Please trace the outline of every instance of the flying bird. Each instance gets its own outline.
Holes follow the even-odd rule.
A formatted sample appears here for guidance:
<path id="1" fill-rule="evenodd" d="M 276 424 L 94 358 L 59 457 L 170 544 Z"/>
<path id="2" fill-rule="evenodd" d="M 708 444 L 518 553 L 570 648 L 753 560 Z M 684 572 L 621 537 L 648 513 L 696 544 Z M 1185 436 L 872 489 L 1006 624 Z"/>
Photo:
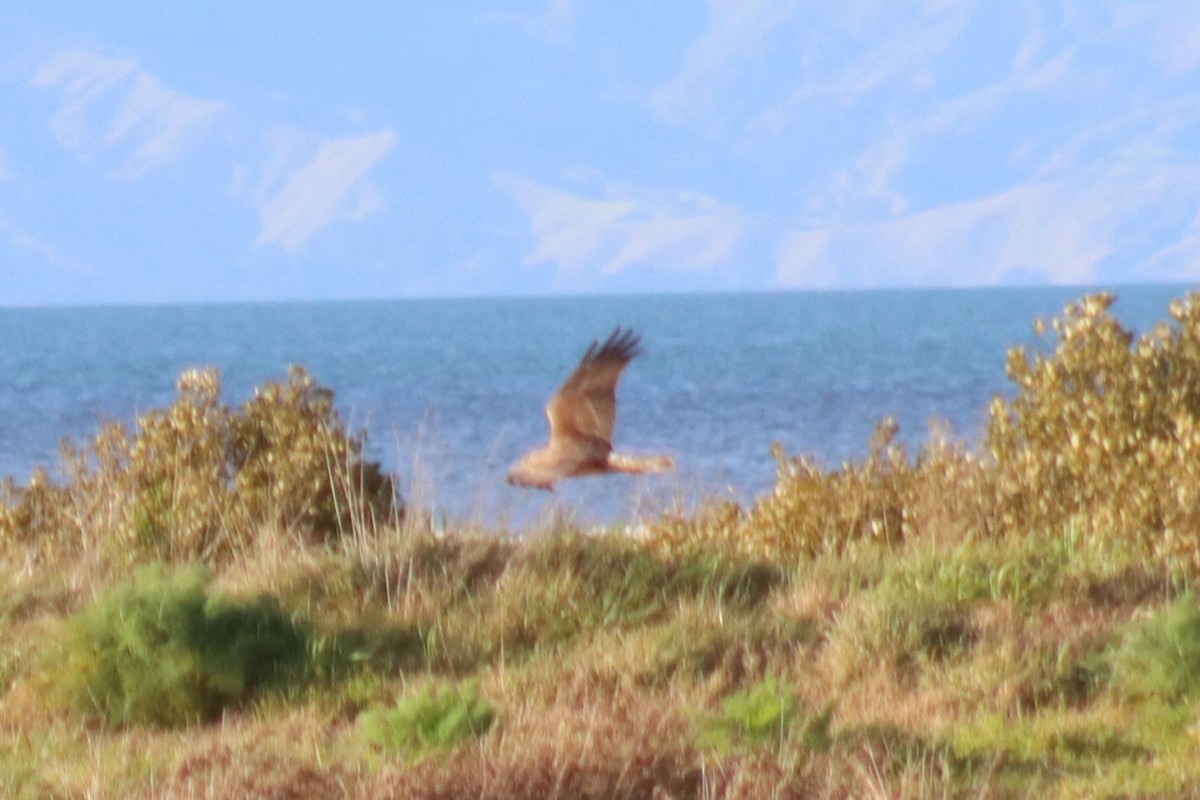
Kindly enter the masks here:
<path id="1" fill-rule="evenodd" d="M 623 371 L 630 361 L 641 353 L 639 336 L 618 326 L 603 344 L 593 340 L 577 367 L 546 405 L 551 437 L 547 444 L 526 454 L 510 468 L 506 478 L 510 484 L 552 490 L 557 481 L 564 478 L 616 472 L 633 473 L 660 473 L 674 468 L 674 459 L 664 455 L 638 456 L 616 453 L 611 444 L 616 412 L 616 388 Z"/>

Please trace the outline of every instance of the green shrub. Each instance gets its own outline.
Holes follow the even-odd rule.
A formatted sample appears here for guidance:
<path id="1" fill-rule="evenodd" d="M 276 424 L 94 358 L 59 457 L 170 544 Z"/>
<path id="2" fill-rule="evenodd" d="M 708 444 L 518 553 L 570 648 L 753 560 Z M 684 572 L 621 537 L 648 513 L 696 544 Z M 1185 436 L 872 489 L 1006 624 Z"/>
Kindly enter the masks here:
<path id="1" fill-rule="evenodd" d="M 405 753 L 417 760 L 432 751 L 451 750 L 465 739 L 483 736 L 495 722 L 495 712 L 478 691 L 477 681 L 470 681 L 456 686 L 431 687 L 411 697 L 399 698 L 394 708 L 382 709 L 366 712 L 359 717 L 359 723 L 367 740 L 390 753 Z"/>
<path id="2" fill-rule="evenodd" d="M 697 741 L 698 746 L 724 751 L 740 745 L 778 745 L 786 739 L 799 713 L 795 692 L 790 687 L 782 686 L 771 676 L 752 687 L 732 694 L 725 698 L 718 713 L 709 715 L 703 722 Z"/>
<path id="3" fill-rule="evenodd" d="M 112 589 L 72 619 L 63 679 L 74 705 L 112 725 L 143 723 L 182 725 L 201 721 L 245 700 L 259 689 L 277 684 L 302 672 L 308 645 L 307 629 L 287 617 L 270 600 L 236 601 L 209 595 L 207 571 L 198 565 L 171 573 L 157 566 L 142 568 L 130 583 Z"/>
<path id="4" fill-rule="evenodd" d="M 1166 609 L 1131 631 L 1115 654 L 1114 677 L 1119 687 L 1126 693 L 1141 697 L 1156 697 L 1169 701 L 1175 701 L 1193 694 L 1200 686 L 1200 609 L 1193 594 L 1187 593 Z"/>
<path id="5" fill-rule="evenodd" d="M 787 458 L 779 446 L 773 451 L 779 466 L 776 490 L 765 496 L 749 510 L 747 529 L 769 546 L 774 540 L 787 549 L 811 554 L 830 547 L 836 549 L 853 540 L 867 538 L 898 542 L 907 533 L 913 470 L 904 448 L 896 440 L 900 426 L 892 419 L 885 419 L 877 425 L 868 456 L 862 463 L 848 462 L 839 469 L 826 473 L 808 459 L 801 457 Z"/>

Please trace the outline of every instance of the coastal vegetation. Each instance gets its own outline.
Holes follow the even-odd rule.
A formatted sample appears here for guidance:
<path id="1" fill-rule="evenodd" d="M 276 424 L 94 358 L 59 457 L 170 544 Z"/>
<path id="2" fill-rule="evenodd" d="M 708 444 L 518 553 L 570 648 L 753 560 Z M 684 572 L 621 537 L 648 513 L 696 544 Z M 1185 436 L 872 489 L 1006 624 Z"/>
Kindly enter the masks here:
<path id="1" fill-rule="evenodd" d="M 775 446 L 775 489 L 745 506 L 719 496 L 614 530 L 579 530 L 564 522 L 504 533 L 434 525 L 429 510 L 410 506 L 334 409 L 333 394 L 298 367 L 239 407 L 226 406 L 215 370 L 185 372 L 174 404 L 65 447 L 57 470 L 0 486 L 0 793 L 13 798 L 382 798 L 1159 797 L 1200 795 L 1200 477 L 1200 294 L 1176 300 L 1165 323 L 1139 336 L 1111 315 L 1112 295 L 1089 295 L 1045 325 L 1041 348 L 1009 352 L 1010 393 L 994 400 L 978 447 L 936 428 L 915 453 L 901 445 L 894 422 L 881 420 L 867 457 L 830 469 Z"/>

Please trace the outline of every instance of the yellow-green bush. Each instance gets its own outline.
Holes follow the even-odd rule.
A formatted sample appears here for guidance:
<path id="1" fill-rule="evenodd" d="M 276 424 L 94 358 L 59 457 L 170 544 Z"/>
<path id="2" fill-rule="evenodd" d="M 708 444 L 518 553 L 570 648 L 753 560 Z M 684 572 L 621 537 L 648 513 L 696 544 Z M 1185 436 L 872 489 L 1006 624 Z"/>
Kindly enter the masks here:
<path id="1" fill-rule="evenodd" d="M 44 468 L 37 468 L 25 486 L 18 486 L 10 476 L 0 481 L 0 544 L 19 541 L 31 555 L 50 554 L 62 544 L 53 533 L 66 521 L 69 493 L 62 487 L 55 485 Z"/>
<path id="2" fill-rule="evenodd" d="M 782 549 L 809 553 L 828 548 L 838 549 L 848 541 L 865 538 L 898 541 L 909 531 L 914 472 L 904 449 L 895 439 L 900 429 L 894 420 L 886 419 L 877 426 L 868 457 L 862 463 L 846 462 L 841 469 L 826 472 L 805 457 L 787 458 L 778 445 L 773 449 L 779 468 L 775 489 L 754 505 L 747 514 L 744 534 L 766 550 Z"/>
<path id="3" fill-rule="evenodd" d="M 806 457 L 785 457 L 777 446 L 778 476 L 774 490 L 744 509 L 729 501 L 707 505 L 692 514 L 668 514 L 651 525 L 650 538 L 671 550 L 716 546 L 768 557 L 809 555 L 867 538 L 897 543 L 918 534 L 957 541 L 972 535 L 1009 536 L 1057 535 L 1071 528 L 1093 542 L 1113 542 L 1170 560 L 1179 567 L 1200 568 L 1200 292 L 1170 304 L 1171 324 L 1162 324 L 1138 338 L 1109 313 L 1114 296 L 1102 292 L 1072 304 L 1052 323 L 1053 337 L 1046 351 L 1032 354 L 1018 346 L 1008 352 L 1007 372 L 1016 389 L 1014 397 L 993 399 L 983 449 L 978 453 L 944 435 L 934 436 L 912 460 L 895 440 L 897 429 L 889 419 L 879 425 L 868 458 L 826 471 Z"/>
<path id="4" fill-rule="evenodd" d="M 289 528 L 299 527 L 323 536 L 340 535 L 355 525 L 370 528 L 394 520 L 396 496 L 393 481 L 381 471 L 379 463 L 362 459 L 366 436 L 347 434 L 333 406 L 334 392 L 317 384 L 302 368 L 292 367 L 286 382 L 267 382 L 231 421 L 232 439 L 228 455 L 234 476 L 234 494 L 240 498 L 250 519 L 274 518 Z"/>
<path id="5" fill-rule="evenodd" d="M 53 484 L 41 470 L 25 488 L 6 483 L 0 502 L 0 539 L 17 540 L 33 548 L 67 550 L 96 546 L 107 555 L 132 560 L 144 555 L 168 560 L 219 559 L 242 548 L 267 525 L 312 539 L 329 541 L 353 530 L 369 530 L 395 519 L 400 507 L 392 480 L 363 455 L 365 437 L 348 434 L 334 409 L 332 391 L 318 385 L 304 369 L 293 366 L 285 382 L 268 382 L 238 409 L 222 403 L 220 376 L 216 369 L 188 370 L 179 379 L 177 401 L 167 409 L 149 411 L 138 418 L 133 432 L 120 423 L 107 423 L 89 443 L 63 445 L 63 485 Z"/>
<path id="6" fill-rule="evenodd" d="M 918 476 L 903 447 L 895 441 L 900 428 L 891 418 L 878 424 L 869 455 L 863 462 L 846 461 L 839 470 L 825 471 L 807 456 L 789 457 L 778 443 L 771 448 L 777 463 L 776 486 L 746 510 L 727 500 L 704 505 L 694 515 L 668 514 L 650 526 L 650 538 L 672 551 L 684 551 L 716 545 L 752 557 L 771 557 L 779 554 L 808 555 L 828 549 L 837 549 L 856 539 L 873 538 L 896 543 L 911 532 Z"/>
<path id="7" fill-rule="evenodd" d="M 1146 550 L 1200 564 L 1200 299 L 1200 292 L 1170 305 L 1174 325 L 1161 325 L 1137 338 L 1109 313 L 1113 295 L 1097 294 L 1069 307 L 1052 325 L 1057 342 L 1052 352 L 1030 356 L 1020 347 L 1010 351 L 1007 372 L 1019 391 L 1011 401 L 993 401 L 986 442 L 993 460 L 995 499 L 991 525 L 1001 530 L 1057 530 L 1072 521 L 1091 536 L 1116 537 L 1145 546 Z"/>

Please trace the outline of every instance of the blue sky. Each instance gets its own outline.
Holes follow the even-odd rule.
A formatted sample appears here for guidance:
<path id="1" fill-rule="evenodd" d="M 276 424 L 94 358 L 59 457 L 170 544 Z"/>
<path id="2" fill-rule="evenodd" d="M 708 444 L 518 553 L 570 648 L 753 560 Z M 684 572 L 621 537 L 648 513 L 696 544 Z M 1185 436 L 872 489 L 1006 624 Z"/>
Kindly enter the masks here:
<path id="1" fill-rule="evenodd" d="M 1200 7 L 1192 0 L 1131 3 L 1113 0 L 760 2 L 756 0 L 632 3 L 579 0 L 411 3 L 71 3 L 47 1 L 4 12 L 0 45 L 0 305 L 321 299 L 438 296 L 1195 281 L 1200 272 Z"/>

